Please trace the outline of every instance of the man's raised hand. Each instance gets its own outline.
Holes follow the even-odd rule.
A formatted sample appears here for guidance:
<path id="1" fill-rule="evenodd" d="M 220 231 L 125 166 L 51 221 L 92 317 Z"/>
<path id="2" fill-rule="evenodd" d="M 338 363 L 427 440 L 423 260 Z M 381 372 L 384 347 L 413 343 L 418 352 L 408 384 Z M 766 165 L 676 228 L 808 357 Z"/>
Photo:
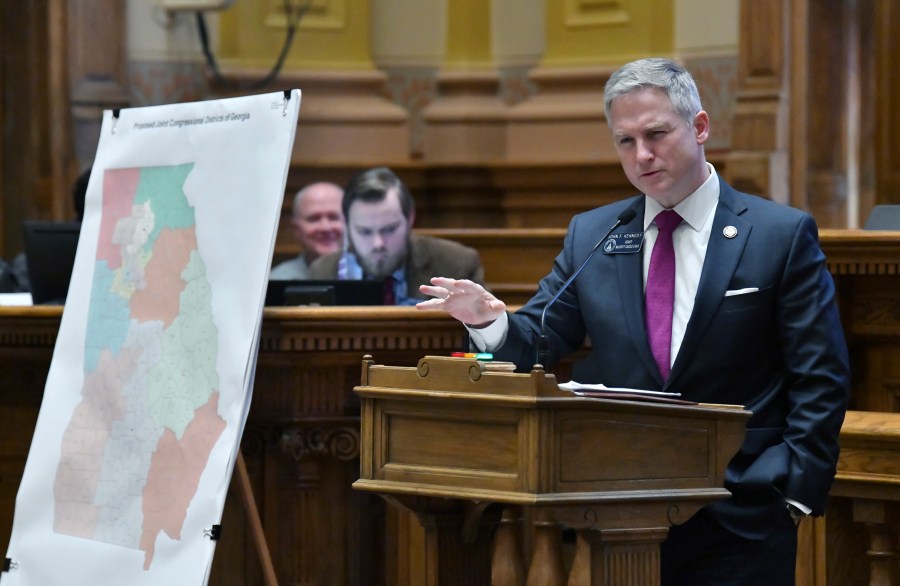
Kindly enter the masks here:
<path id="1" fill-rule="evenodd" d="M 441 277 L 433 277 L 430 285 L 420 285 L 419 291 L 434 298 L 416 304 L 417 309 L 424 310 L 438 309 L 445 311 L 458 320 L 468 325 L 476 327 L 483 327 L 490 324 L 506 311 L 506 304 L 495 297 L 481 285 L 469 280 L 459 280 Z"/>

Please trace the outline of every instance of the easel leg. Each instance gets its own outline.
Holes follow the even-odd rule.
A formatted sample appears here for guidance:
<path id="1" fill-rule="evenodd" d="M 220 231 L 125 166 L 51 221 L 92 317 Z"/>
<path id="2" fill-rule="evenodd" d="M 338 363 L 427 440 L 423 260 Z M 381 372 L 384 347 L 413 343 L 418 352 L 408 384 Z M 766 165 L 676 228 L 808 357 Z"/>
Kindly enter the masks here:
<path id="1" fill-rule="evenodd" d="M 236 464 L 238 486 L 242 499 L 246 515 L 246 519 L 251 531 L 251 535 L 264 574 L 265 586 L 278 586 L 277 579 L 256 503 L 243 456 L 239 449 Z"/>

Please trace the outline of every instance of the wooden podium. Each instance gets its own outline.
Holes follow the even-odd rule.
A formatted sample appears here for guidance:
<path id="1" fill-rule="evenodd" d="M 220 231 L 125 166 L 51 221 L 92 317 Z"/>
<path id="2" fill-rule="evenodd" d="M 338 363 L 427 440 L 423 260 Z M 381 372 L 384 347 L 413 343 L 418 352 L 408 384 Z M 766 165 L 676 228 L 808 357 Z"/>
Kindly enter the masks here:
<path id="1" fill-rule="evenodd" d="M 521 581 L 513 570 L 498 578 L 506 550 L 492 541 L 504 506 L 529 507 L 537 520 L 578 530 L 578 550 L 567 583 L 618 586 L 659 584 L 659 547 L 671 525 L 684 522 L 706 503 L 731 496 L 723 487 L 725 466 L 741 446 L 749 413 L 744 409 L 579 397 L 558 388 L 555 377 L 537 368 L 527 375 L 491 370 L 499 365 L 463 358 L 425 356 L 415 368 L 378 365 L 368 356 L 363 359 L 361 385 L 354 389 L 361 399 L 360 477 L 353 488 L 377 493 L 392 503 L 412 511 L 425 529 L 425 569 L 428 586 L 483 585 L 493 584 Z M 535 539 L 528 577 L 528 586 L 565 584 L 560 563 Z"/>

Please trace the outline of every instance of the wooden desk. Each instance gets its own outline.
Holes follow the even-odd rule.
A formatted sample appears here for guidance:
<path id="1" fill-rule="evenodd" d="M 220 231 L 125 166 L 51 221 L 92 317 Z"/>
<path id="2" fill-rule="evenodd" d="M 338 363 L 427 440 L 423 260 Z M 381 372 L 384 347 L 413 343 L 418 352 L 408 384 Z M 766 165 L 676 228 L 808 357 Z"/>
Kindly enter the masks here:
<path id="1" fill-rule="evenodd" d="M 900 583 L 900 470 L 900 413 L 882 413 L 851 411 L 846 416 L 841 435 L 841 452 L 836 479 L 831 491 L 826 526 L 827 576 L 831 585 L 864 584 L 871 586 L 889 586 Z"/>
<path id="2" fill-rule="evenodd" d="M 485 271 L 486 282 L 495 294 L 509 304 L 521 305 L 533 295 L 538 281 L 550 271 L 553 261 L 562 248 L 566 230 L 549 228 L 545 229 L 442 229 L 418 230 L 419 233 L 455 240 L 479 251 Z M 870 283 L 878 287 L 876 306 L 881 308 L 883 301 L 893 305 L 900 302 L 900 287 L 887 292 L 886 284 L 900 284 L 900 231 L 820 230 L 820 241 L 827 258 L 828 266 L 844 293 L 861 296 L 860 288 L 868 288 Z M 863 313 L 856 319 L 869 321 Z M 891 321 L 896 328 L 898 319 Z M 891 322 L 881 324 L 891 327 Z M 867 296 L 877 292 L 869 291 Z"/>
<path id="3" fill-rule="evenodd" d="M 380 498 L 351 490 L 359 471 L 359 402 L 352 389 L 360 380 L 361 359 L 366 352 L 391 364 L 413 366 L 423 354 L 445 354 L 462 348 L 464 328 L 442 313 L 393 308 L 273 308 L 265 310 L 253 402 L 242 441 L 243 452 L 280 584 L 359 585 L 393 584 L 394 569 L 384 562 L 397 556 L 385 542 L 385 505 Z M 0 543 L 5 552 L 11 530 L 15 498 L 33 433 L 62 312 L 60 307 L 0 307 L 0 408 L 6 419 L 0 431 Z M 226 503 L 222 538 L 217 547 L 211 585 L 262 584 L 261 569 L 246 527 L 240 499 L 233 488 Z"/>
<path id="4" fill-rule="evenodd" d="M 378 363 L 411 367 L 425 354 L 444 354 L 461 348 L 464 331 L 457 322 L 441 314 L 406 308 L 269 309 L 265 312 L 254 398 L 242 445 L 280 582 L 284 584 L 403 584 L 398 567 L 404 563 L 385 541 L 386 512 L 379 499 L 352 491 L 350 484 L 358 478 L 359 403 L 352 390 L 360 380 L 362 355 L 371 354 Z M 822 231 L 822 242 L 835 277 L 854 370 L 852 409 L 900 413 L 900 232 Z M 62 311 L 54 307 L 0 308 L 0 408 L 6 417 L 0 432 L 0 543 L 6 544 L 11 527 L 15 496 L 31 440 Z M 246 533 L 239 498 L 228 498 L 211 584 L 232 586 L 262 583 L 256 555 Z M 499 250 L 533 251 L 533 262 L 502 263 L 504 279 L 532 286 L 549 267 L 562 241 L 562 232 L 526 234 L 479 233 L 478 245 L 498 251 L 495 256 L 482 252 L 489 278 L 496 259 L 508 259 Z M 838 508 L 827 517 L 839 519 Z"/>

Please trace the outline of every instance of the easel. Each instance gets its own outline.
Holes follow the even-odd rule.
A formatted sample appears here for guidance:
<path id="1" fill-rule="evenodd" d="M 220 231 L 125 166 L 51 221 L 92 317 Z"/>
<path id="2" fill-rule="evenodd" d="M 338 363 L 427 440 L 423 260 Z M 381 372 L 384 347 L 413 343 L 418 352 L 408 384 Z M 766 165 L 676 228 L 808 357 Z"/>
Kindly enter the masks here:
<path id="1" fill-rule="evenodd" d="M 265 536 L 250 480 L 242 453 L 239 448 L 236 463 L 238 485 L 237 487 L 240 492 L 246 515 L 246 519 L 250 528 L 251 536 L 263 570 L 265 586 L 279 586 Z"/>

